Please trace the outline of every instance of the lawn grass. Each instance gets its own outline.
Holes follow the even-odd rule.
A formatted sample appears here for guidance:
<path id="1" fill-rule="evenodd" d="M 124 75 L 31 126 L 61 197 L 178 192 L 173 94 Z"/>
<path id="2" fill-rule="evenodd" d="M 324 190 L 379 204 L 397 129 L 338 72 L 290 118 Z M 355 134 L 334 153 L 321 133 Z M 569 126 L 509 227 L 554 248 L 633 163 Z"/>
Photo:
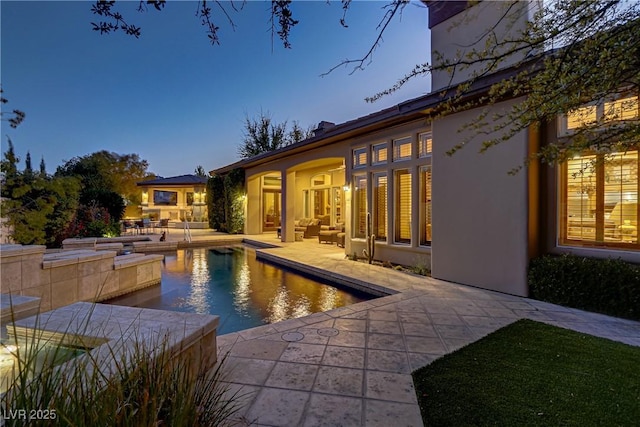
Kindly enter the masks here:
<path id="1" fill-rule="evenodd" d="M 528 320 L 520 320 L 413 373 L 415 387 L 425 426 L 595 426 L 640 426 L 640 348 Z"/>

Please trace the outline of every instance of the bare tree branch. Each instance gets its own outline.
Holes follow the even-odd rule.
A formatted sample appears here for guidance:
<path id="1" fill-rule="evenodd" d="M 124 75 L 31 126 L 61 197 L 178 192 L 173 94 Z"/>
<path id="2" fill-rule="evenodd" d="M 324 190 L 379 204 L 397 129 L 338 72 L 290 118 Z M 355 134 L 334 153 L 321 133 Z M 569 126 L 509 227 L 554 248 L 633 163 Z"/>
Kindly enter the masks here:
<path id="1" fill-rule="evenodd" d="M 356 59 L 346 59 L 331 68 L 326 72 L 321 74 L 323 77 L 329 74 L 335 70 L 343 66 L 354 65 L 353 69 L 349 74 L 351 75 L 358 70 L 363 70 L 367 65 L 371 63 L 373 54 L 383 41 L 383 35 L 388 26 L 395 16 L 402 11 L 407 4 L 409 4 L 409 0 L 394 0 L 383 7 L 387 9 L 383 17 L 377 27 L 378 31 L 378 35 L 368 51 L 362 58 Z"/>

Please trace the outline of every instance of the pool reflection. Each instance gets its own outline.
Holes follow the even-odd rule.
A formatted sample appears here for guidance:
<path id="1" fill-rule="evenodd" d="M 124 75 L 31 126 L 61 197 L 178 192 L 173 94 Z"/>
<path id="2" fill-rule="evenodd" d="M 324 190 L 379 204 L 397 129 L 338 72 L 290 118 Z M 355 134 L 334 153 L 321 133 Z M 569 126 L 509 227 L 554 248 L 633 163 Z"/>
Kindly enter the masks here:
<path id="1" fill-rule="evenodd" d="M 239 247 L 227 248 L 198 248 L 179 250 L 174 254 L 165 256 L 160 291 L 147 291 L 148 297 L 124 297 L 111 303 L 170 310 L 219 315 L 221 319 L 218 333 L 222 334 L 329 310 L 369 299 L 370 296 L 354 291 L 334 287 L 257 260 L 254 251 Z M 134 305 L 125 301 L 135 301 Z"/>

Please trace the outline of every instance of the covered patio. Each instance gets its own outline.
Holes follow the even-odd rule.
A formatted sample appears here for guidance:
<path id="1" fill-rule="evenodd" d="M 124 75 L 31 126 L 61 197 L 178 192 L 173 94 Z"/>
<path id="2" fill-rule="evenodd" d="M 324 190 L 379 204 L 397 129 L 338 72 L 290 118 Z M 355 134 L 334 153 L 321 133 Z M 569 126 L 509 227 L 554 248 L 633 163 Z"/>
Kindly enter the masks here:
<path id="1" fill-rule="evenodd" d="M 348 206 L 345 175 L 345 158 L 340 156 L 329 157 L 325 149 L 316 153 L 318 158 L 310 159 L 312 152 L 305 153 L 304 157 L 293 159 L 284 159 L 276 165 L 272 163 L 266 166 L 246 170 L 247 193 L 246 206 L 246 234 L 253 235 L 273 232 L 283 242 L 311 240 L 317 243 L 339 243 L 344 246 L 344 233 L 339 240 L 337 234 L 346 232 L 348 213 Z"/>

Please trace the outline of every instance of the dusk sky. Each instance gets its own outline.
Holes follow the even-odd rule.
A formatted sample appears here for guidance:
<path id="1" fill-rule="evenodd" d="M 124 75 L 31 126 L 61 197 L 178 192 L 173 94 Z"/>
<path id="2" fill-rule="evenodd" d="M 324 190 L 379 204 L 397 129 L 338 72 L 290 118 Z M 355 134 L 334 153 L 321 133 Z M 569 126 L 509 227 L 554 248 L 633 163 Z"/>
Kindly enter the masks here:
<path id="1" fill-rule="evenodd" d="M 127 21 L 143 28 L 139 39 L 119 33 L 101 35 L 90 28 L 99 19 L 90 12 L 92 2 L 0 1 L 1 27 L 1 84 L 9 103 L 3 109 L 22 109 L 28 116 L 16 130 L 2 122 L 2 153 L 6 151 L 8 134 L 21 161 L 29 150 L 35 168 L 43 155 L 49 173 L 66 160 L 104 149 L 121 154 L 135 153 L 149 162 L 149 171 L 165 177 L 192 173 L 199 164 L 208 171 L 238 160 L 237 149 L 242 140 L 244 116 L 257 117 L 261 111 L 269 112 L 276 122 L 297 120 L 304 129 L 323 120 L 342 123 L 430 92 L 429 77 L 417 78 L 396 94 L 369 105 L 363 99 L 392 85 L 415 65 L 429 61 L 428 11 L 419 3 L 408 5 L 401 18 L 393 21 L 367 69 L 350 74 L 353 67 L 341 68 L 324 77 L 319 76 L 342 60 L 359 58 L 367 51 L 377 35 L 376 27 L 384 13 L 385 1 L 354 1 L 347 17 L 348 29 L 339 24 L 342 13 L 340 1 L 298 1 L 291 6 L 299 22 L 291 34 L 292 49 L 284 49 L 277 37 L 271 45 L 269 2 L 248 1 L 241 12 L 231 14 L 237 27 L 234 32 L 225 17 L 212 5 L 219 28 L 220 45 L 211 46 L 195 14 L 197 3 L 189 1 L 169 2 L 163 11 L 137 12 L 138 2 L 115 2 Z"/>

